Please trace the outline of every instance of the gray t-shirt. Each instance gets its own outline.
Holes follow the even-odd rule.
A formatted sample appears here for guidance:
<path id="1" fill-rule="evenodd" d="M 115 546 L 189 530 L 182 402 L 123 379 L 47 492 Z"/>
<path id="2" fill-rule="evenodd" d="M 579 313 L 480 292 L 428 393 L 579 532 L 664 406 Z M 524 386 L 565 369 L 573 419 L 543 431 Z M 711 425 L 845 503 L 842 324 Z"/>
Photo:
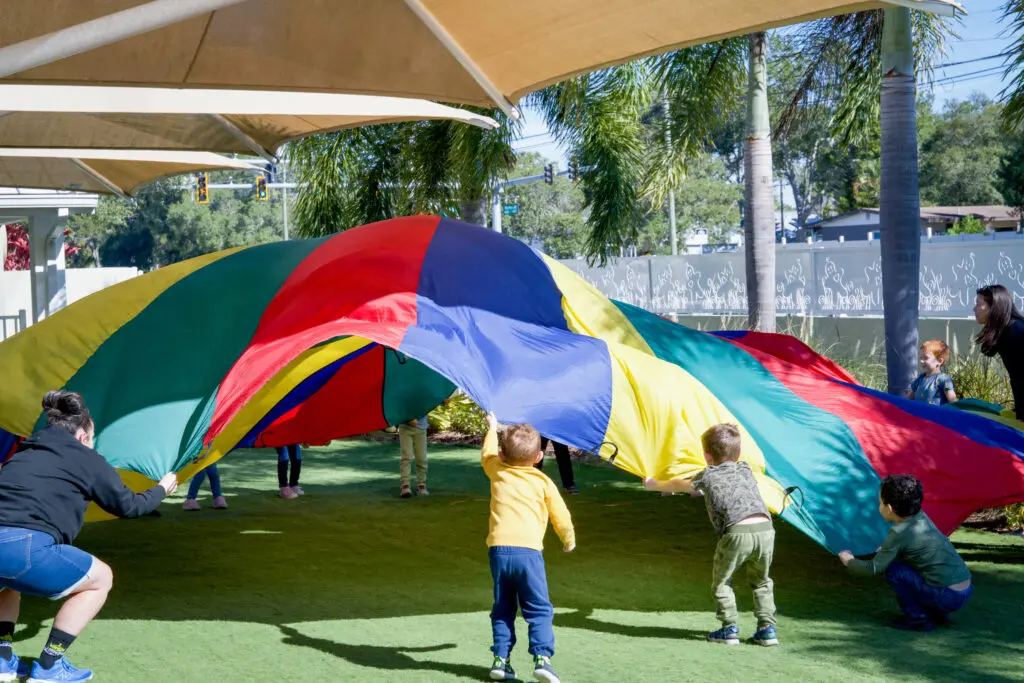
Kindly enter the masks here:
<path id="1" fill-rule="evenodd" d="M 727 462 L 720 465 L 709 466 L 693 480 L 694 489 L 703 493 L 710 519 L 717 533 L 722 536 L 733 525 L 752 515 L 763 514 L 770 518 L 769 512 L 760 494 L 756 481 L 748 464 L 744 462 Z"/>

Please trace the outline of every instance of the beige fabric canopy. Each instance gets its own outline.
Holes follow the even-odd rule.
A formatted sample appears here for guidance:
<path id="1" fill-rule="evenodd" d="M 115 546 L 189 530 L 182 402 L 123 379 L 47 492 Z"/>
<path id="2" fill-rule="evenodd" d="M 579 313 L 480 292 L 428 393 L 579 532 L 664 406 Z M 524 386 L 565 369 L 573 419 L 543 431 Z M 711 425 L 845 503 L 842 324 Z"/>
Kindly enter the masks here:
<path id="1" fill-rule="evenodd" d="M 37 147 L 214 151 L 271 157 L 283 143 L 296 138 L 342 128 L 392 122 L 447 118 L 485 128 L 497 128 L 495 120 L 466 110 L 415 99 L 334 94 L 257 91 L 137 88 L 85 86 L 0 85 L 0 147 L 28 148 Z"/>
<path id="2" fill-rule="evenodd" d="M 958 6 L 949 0 L 453 0 L 0 0 L 0 78 L 23 83 L 116 85 L 325 91 L 409 97 L 487 106 L 495 102 L 515 115 L 511 105 L 528 92 L 590 70 L 667 50 L 832 15 L 893 5 L 949 14 Z"/>
<path id="3" fill-rule="evenodd" d="M 258 172 L 259 168 L 246 161 L 232 159 L 208 152 L 188 152 L 58 149 L 0 149 L 0 187 L 66 190 L 106 194 L 131 195 L 146 184 L 168 176 L 204 171 L 232 169 Z"/>

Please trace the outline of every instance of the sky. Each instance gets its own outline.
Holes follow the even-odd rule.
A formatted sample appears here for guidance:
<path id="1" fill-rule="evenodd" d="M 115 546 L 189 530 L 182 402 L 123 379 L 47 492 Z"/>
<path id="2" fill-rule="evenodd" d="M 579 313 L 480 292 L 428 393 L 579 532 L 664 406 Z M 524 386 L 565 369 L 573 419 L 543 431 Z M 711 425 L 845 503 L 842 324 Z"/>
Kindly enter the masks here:
<path id="1" fill-rule="evenodd" d="M 1004 52 L 1012 42 L 1011 37 L 1006 35 L 1001 20 L 1002 6 L 1006 0 L 960 0 L 969 14 L 958 23 L 957 32 L 960 38 L 949 42 L 946 56 L 939 60 L 944 67 L 936 70 L 934 90 L 936 104 L 940 109 L 946 101 L 966 99 L 974 92 L 981 92 L 996 100 L 1002 88 L 1002 59 L 982 59 Z M 537 112 L 526 108 L 524 112 L 524 125 L 519 138 L 514 145 L 517 150 L 535 152 L 557 162 L 561 171 L 566 168 L 566 153 L 552 137 Z M 786 204 L 793 204 L 790 192 Z"/>

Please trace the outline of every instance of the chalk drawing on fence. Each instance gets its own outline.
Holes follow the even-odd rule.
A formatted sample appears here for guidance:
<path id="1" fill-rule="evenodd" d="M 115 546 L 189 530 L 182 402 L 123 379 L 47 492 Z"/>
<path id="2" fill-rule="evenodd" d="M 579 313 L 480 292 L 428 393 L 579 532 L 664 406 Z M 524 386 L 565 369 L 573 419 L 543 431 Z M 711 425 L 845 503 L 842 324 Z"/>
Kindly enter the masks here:
<path id="1" fill-rule="evenodd" d="M 744 253 L 726 254 L 665 256 L 619 260 L 604 268 L 588 268 L 581 260 L 567 264 L 606 295 L 661 313 L 713 315 L 742 313 L 747 309 Z M 775 294 L 776 306 L 779 314 L 814 315 L 882 315 L 882 264 L 877 246 L 847 245 L 790 245 L 777 251 Z M 920 276 L 920 312 L 923 317 L 971 318 L 977 288 L 997 282 L 1010 288 L 1019 307 L 1024 308 L 1024 239 L 1003 239 L 996 241 L 973 241 L 968 244 L 923 243 Z"/>

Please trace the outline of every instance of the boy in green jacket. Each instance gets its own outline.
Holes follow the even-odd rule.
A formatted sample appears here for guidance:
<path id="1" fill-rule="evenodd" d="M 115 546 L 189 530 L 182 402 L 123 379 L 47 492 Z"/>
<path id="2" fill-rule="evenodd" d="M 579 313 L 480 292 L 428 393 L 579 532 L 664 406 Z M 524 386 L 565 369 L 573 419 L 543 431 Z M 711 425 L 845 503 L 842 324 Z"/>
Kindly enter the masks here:
<path id="1" fill-rule="evenodd" d="M 963 608 L 973 591 L 970 571 L 949 540 L 921 509 L 923 498 L 923 488 L 919 480 L 910 475 L 889 475 L 881 484 L 879 512 L 884 519 L 894 526 L 872 560 L 857 560 L 849 550 L 839 552 L 839 558 L 854 574 L 868 576 L 883 574 L 895 593 L 903 616 L 888 623 L 899 630 L 932 631 L 937 624 L 948 624 L 949 614 Z"/>

